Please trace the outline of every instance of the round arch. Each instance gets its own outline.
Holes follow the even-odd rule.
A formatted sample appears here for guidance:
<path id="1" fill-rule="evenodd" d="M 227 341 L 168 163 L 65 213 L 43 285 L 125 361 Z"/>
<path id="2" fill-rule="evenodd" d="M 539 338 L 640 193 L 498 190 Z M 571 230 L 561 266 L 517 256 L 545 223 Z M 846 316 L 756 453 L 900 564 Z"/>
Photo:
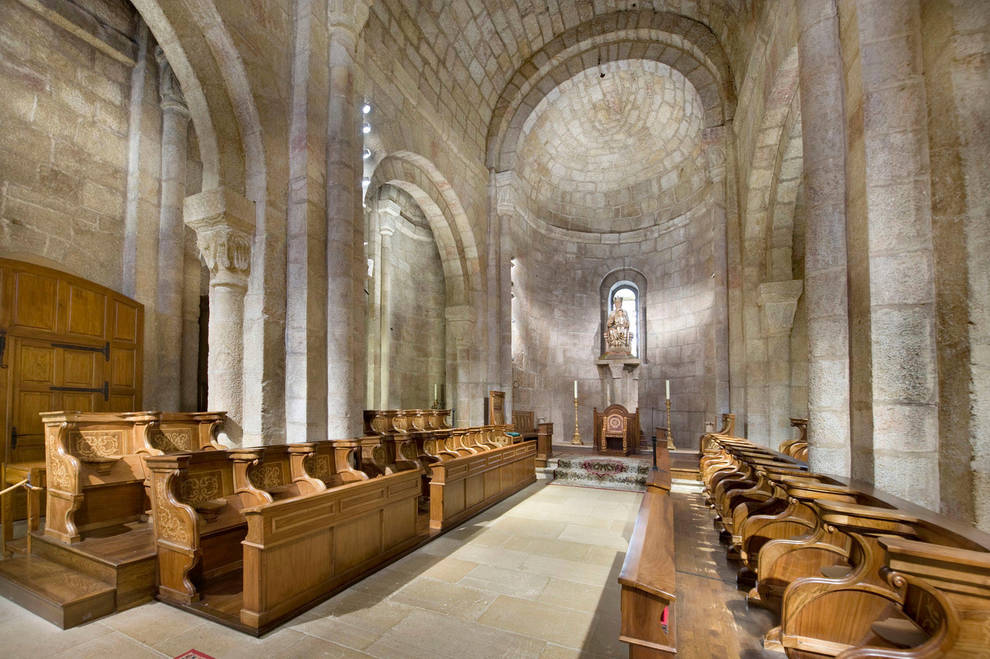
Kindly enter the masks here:
<path id="1" fill-rule="evenodd" d="M 444 273 L 447 307 L 470 304 L 473 294 L 481 291 L 480 270 L 477 246 L 466 214 L 454 190 L 432 162 L 422 156 L 406 151 L 398 151 L 388 155 L 379 162 L 372 175 L 365 198 L 374 199 L 383 185 L 392 185 L 408 193 L 420 206 L 427 218 L 436 241 Z"/>

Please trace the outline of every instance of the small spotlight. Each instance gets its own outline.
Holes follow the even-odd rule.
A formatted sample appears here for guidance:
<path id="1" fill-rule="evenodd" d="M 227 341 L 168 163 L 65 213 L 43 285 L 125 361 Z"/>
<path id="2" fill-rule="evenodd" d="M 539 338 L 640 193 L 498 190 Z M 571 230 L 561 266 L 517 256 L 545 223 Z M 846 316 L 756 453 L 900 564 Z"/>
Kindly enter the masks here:
<path id="1" fill-rule="evenodd" d="M 371 109 L 372 109 L 370 104 L 366 103 L 361 107 L 362 114 L 366 114 L 370 113 Z"/>
<path id="2" fill-rule="evenodd" d="M 367 159 L 371 158 L 372 154 L 372 151 L 368 148 L 364 148 L 363 151 L 363 159 L 367 160 Z"/>
<path id="3" fill-rule="evenodd" d="M 362 126 L 362 133 L 365 134 L 369 134 L 371 131 L 371 125 L 368 123 L 363 123 Z"/>
<path id="4" fill-rule="evenodd" d="M 363 188 L 367 188 L 370 184 L 371 180 L 369 177 L 366 177 L 362 178 L 362 186 Z"/>

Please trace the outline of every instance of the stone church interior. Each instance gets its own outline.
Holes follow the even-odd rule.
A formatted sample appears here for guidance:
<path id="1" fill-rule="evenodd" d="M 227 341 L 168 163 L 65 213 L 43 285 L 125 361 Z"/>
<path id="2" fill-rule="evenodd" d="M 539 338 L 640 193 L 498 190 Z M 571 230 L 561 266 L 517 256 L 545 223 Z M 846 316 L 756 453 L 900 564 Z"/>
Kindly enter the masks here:
<path id="1" fill-rule="evenodd" d="M 1 0 L 0 22 L 0 654 L 9 657 L 792 657 L 990 657 L 990 3 L 973 0 Z"/>

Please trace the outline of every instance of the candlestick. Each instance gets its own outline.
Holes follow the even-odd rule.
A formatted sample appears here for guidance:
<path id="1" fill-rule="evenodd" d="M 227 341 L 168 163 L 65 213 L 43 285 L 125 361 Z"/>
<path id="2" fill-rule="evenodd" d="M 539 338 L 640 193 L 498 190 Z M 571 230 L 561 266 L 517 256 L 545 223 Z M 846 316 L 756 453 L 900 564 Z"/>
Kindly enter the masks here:
<path id="1" fill-rule="evenodd" d="M 665 402 L 666 412 L 666 436 L 668 450 L 672 450 L 676 449 L 673 439 L 671 427 L 671 404 L 668 392 L 668 397 Z M 669 380 L 668 385 L 669 387 Z"/>
<path id="2" fill-rule="evenodd" d="M 574 433 L 572 437 L 571 444 L 574 445 L 584 445 L 579 432 L 578 421 L 578 399 L 575 394 L 574 403 Z M 576 387 L 576 380 L 575 385 Z"/>

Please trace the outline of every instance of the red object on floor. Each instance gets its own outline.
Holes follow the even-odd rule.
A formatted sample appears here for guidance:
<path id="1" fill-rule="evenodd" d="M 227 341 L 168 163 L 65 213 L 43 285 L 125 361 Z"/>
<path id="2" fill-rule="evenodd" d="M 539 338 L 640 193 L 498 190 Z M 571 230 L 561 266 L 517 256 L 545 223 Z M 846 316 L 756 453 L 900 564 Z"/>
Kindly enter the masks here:
<path id="1" fill-rule="evenodd" d="M 198 651 L 194 649 L 190 649 L 190 650 L 180 654 L 173 659 L 215 659 L 212 657 L 204 653 Z"/>

